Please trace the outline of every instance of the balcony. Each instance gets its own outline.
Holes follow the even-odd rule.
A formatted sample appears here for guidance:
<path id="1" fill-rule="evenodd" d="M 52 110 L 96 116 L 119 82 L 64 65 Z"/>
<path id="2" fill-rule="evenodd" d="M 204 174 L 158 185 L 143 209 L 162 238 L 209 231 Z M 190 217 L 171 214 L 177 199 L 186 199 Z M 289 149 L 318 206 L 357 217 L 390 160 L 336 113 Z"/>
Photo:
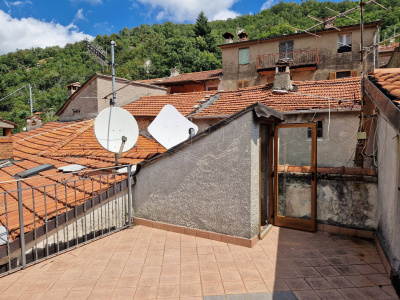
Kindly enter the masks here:
<path id="1" fill-rule="evenodd" d="M 257 61 L 257 71 L 266 71 L 274 69 L 278 60 L 284 58 L 288 58 L 293 60 L 292 68 L 309 67 L 316 67 L 319 62 L 318 49 L 311 49 L 313 50 L 293 51 L 295 52 L 276 53 L 263 55 L 259 55 Z"/>

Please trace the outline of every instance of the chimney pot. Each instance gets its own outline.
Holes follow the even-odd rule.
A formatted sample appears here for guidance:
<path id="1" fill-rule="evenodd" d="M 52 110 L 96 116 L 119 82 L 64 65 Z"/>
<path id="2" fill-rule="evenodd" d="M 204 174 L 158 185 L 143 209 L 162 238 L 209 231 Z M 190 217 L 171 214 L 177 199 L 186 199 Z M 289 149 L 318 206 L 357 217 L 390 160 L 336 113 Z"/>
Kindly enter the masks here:
<path id="1" fill-rule="evenodd" d="M 7 121 L 6 121 L 1 118 L 0 119 L 0 129 L 4 133 L 0 137 L 0 160 L 5 160 L 12 159 L 13 157 L 13 140 L 12 136 L 11 131 L 17 124 Z"/>
<path id="2" fill-rule="evenodd" d="M 70 96 L 75 93 L 81 86 L 82 85 L 78 82 L 74 82 L 76 83 L 73 83 L 67 86 L 68 92 L 68 97 L 72 97 Z"/>
<path id="3" fill-rule="evenodd" d="M 180 73 L 180 71 L 175 67 L 171 69 L 170 72 L 170 77 L 175 77 L 179 75 Z"/>
<path id="4" fill-rule="evenodd" d="M 291 59 L 279 59 L 277 63 L 276 64 L 276 72 L 274 77 L 273 90 L 276 91 L 292 91 L 293 87 L 292 82 L 290 76 L 290 67 L 293 62 Z"/>
<path id="5" fill-rule="evenodd" d="M 244 31 L 238 34 L 238 40 L 239 42 L 243 42 L 248 40 L 248 34 Z"/>
<path id="6" fill-rule="evenodd" d="M 234 35 L 232 33 L 228 32 L 224 33 L 222 36 L 224 37 L 225 43 L 225 44 L 232 43 L 233 43 Z"/>
<path id="7" fill-rule="evenodd" d="M 43 125 L 42 118 L 40 118 L 35 115 L 34 115 L 27 118 L 26 117 L 27 122 L 26 131 L 28 131 L 39 128 L 40 127 Z"/>

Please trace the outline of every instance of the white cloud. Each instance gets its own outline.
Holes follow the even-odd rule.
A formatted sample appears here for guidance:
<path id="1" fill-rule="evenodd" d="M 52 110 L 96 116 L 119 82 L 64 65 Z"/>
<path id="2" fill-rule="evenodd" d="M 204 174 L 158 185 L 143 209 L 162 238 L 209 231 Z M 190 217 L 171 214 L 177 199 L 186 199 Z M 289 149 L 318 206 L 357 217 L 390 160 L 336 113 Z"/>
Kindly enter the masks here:
<path id="1" fill-rule="evenodd" d="M 79 9 L 74 18 L 73 22 L 75 22 L 81 20 L 86 20 L 86 19 L 83 13 L 83 8 Z"/>
<path id="2" fill-rule="evenodd" d="M 14 51 L 17 49 L 27 49 L 33 47 L 64 46 L 68 43 L 73 43 L 84 39 L 85 38 L 93 39 L 93 37 L 82 32 L 73 24 L 66 26 L 57 23 L 44 21 L 31 18 L 23 18 L 21 19 L 13 18 L 8 14 L 1 10 L 0 11 L 0 36 L 2 37 L 0 40 L 0 54 L 3 54 Z"/>
<path id="3" fill-rule="evenodd" d="M 83 2 L 88 3 L 92 5 L 98 5 L 103 3 L 102 0 L 69 0 L 72 2 Z"/>
<path id="4" fill-rule="evenodd" d="M 28 0 L 26 1 L 22 1 L 8 2 L 9 5 L 14 6 L 23 6 L 27 4 L 34 4 L 30 1 Z"/>
<path id="5" fill-rule="evenodd" d="M 263 4 L 261 8 L 261 10 L 269 9 L 270 8 L 275 4 L 275 2 L 274 4 L 275 0 L 268 0 L 264 3 Z"/>
<path id="6" fill-rule="evenodd" d="M 203 10 L 205 14 L 210 20 L 223 20 L 229 18 L 234 18 L 240 14 L 230 9 L 237 0 L 216 0 L 212 1 L 194 0 L 136 0 L 136 2 L 149 6 L 153 11 L 158 21 L 169 20 L 176 22 L 195 21 L 198 15 Z"/>

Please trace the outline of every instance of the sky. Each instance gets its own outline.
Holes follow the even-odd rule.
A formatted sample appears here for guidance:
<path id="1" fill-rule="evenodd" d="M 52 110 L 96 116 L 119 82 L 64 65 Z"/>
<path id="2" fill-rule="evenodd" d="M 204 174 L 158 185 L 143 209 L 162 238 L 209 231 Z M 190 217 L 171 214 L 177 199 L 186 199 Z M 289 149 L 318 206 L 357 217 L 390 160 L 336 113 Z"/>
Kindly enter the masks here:
<path id="1" fill-rule="evenodd" d="M 194 23 L 199 12 L 203 10 L 209 20 L 223 20 L 245 14 L 253 14 L 270 7 L 280 0 L 214 0 L 210 1 L 202 0 L 0 0 L 0 55 L 20 49 L 26 49 L 34 47 L 42 47 L 58 45 L 63 46 L 67 43 L 72 43 L 87 38 L 91 39 L 99 34 L 117 33 L 125 27 L 130 28 L 144 24 L 162 23 L 168 21 L 179 23 Z"/>

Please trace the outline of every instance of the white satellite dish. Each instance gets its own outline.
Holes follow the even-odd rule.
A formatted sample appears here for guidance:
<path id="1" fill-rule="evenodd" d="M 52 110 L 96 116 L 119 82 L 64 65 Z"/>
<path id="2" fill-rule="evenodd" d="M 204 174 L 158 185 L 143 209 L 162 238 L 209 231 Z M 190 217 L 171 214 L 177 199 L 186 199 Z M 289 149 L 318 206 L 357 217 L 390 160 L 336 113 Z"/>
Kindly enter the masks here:
<path id="1" fill-rule="evenodd" d="M 95 135 L 97 140 L 102 147 L 111 152 L 118 153 L 122 153 L 130 150 L 137 142 L 139 134 L 139 129 L 135 119 L 127 110 L 117 107 L 110 107 L 101 111 L 95 119 L 94 128 Z"/>
<path id="2" fill-rule="evenodd" d="M 188 120 L 172 105 L 167 104 L 163 108 L 148 128 L 149 133 L 164 147 L 167 149 L 169 149 L 186 140 L 190 137 L 190 131 L 192 131 L 193 135 L 197 133 L 198 129 L 198 126 Z"/>

